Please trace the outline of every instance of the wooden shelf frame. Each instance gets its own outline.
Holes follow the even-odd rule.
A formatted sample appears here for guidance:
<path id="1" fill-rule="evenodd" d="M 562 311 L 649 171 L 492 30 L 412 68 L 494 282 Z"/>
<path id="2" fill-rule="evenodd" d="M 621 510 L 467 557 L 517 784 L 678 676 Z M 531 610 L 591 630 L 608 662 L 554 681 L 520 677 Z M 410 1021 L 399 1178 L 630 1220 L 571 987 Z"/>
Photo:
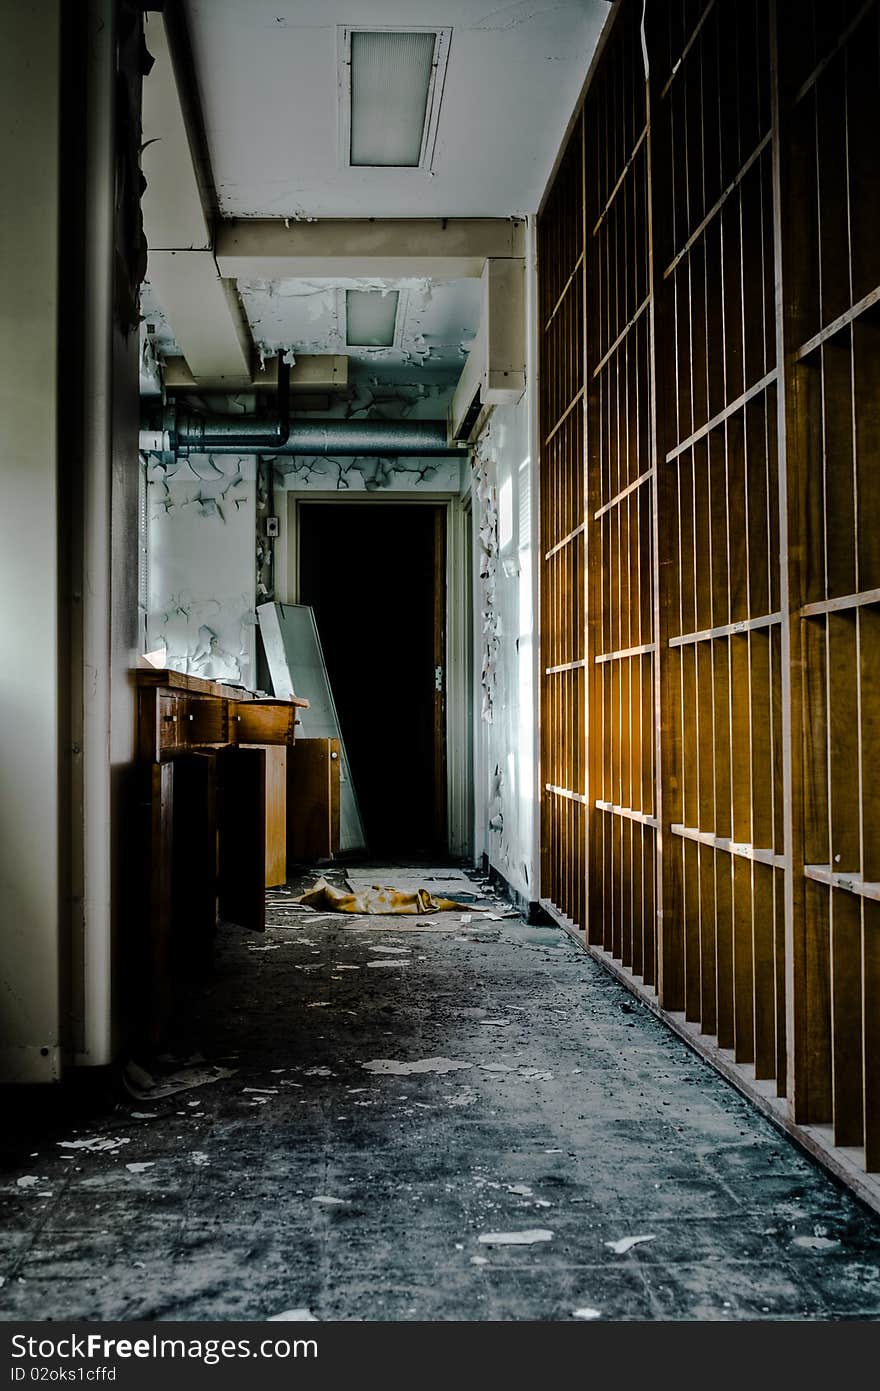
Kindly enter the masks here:
<path id="1" fill-rule="evenodd" d="M 880 1169 L 880 452 L 880 243 L 872 224 L 880 197 L 880 148 L 875 129 L 880 87 L 879 0 L 648 0 L 643 24 L 641 0 L 620 0 L 539 222 L 541 472 L 543 846 L 541 898 L 604 958 L 620 963 L 664 1012 L 682 1016 L 779 1097 L 794 1127 L 825 1128 L 872 1173 Z"/>

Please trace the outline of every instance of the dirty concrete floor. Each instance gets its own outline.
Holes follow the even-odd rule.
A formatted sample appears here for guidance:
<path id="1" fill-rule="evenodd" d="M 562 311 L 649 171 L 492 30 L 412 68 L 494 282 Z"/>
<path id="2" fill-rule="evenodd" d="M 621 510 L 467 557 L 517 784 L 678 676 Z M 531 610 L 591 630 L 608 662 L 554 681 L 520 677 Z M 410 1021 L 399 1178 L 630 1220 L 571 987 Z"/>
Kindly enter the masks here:
<path id="1" fill-rule="evenodd" d="M 880 1222 L 781 1135 L 565 935 L 508 918 L 462 926 L 459 915 L 389 920 L 303 917 L 283 890 L 271 895 L 266 939 L 223 928 L 213 980 L 194 990 L 180 1016 L 174 1052 L 180 1061 L 199 1054 L 232 1075 L 158 1100 L 91 1104 L 89 1113 L 40 1110 L 3 1141 L 0 1181 L 0 1316 L 5 1319 L 258 1319 L 304 1307 L 321 1320 L 568 1320 L 579 1310 L 609 1320 L 877 1318 L 880 1313 Z M 388 1066 L 439 1058 L 459 1066 L 406 1074 Z M 102 1150 L 62 1146 L 60 1141 L 118 1141 Z M 527 1244 L 494 1244 L 491 1235 L 541 1236 Z M 624 1252 L 612 1244 L 643 1238 Z"/>

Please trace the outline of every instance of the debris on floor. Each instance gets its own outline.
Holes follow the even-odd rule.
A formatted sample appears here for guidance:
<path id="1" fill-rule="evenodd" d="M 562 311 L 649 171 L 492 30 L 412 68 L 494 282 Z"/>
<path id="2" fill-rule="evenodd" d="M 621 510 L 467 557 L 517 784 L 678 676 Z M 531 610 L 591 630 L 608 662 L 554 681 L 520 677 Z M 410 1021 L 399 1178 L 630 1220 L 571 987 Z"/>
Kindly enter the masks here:
<path id="1" fill-rule="evenodd" d="M 238 1070 L 225 1068 L 218 1065 L 185 1067 L 157 1079 L 136 1064 L 129 1063 L 126 1069 L 125 1080 L 126 1089 L 138 1101 L 153 1101 L 197 1087 L 213 1084 L 235 1075 Z"/>
<path id="2" fill-rule="evenodd" d="M 318 878 L 314 870 L 267 900 L 267 940 L 225 922 L 217 931 L 215 972 L 179 999 L 168 1052 L 129 1078 L 128 1094 L 53 1113 L 45 1106 L 0 1135 L 0 1319 L 144 1320 L 482 1320 L 594 1321 L 692 1319 L 794 1320 L 880 1317 L 880 1224 L 645 1009 L 623 1010 L 629 994 L 560 929 L 516 921 L 487 923 L 495 938 L 460 927 L 460 912 L 358 918 L 291 905 L 290 898 Z M 454 870 L 372 865 L 354 874 L 331 865 L 326 880 L 358 890 L 378 883 L 445 896 L 466 887 L 504 914 L 489 886 Z M 205 1074 L 197 1098 L 160 1099 L 162 1087 L 176 1088 Z M 283 942 L 287 950 L 252 954 L 259 940 Z"/>
<path id="3" fill-rule="evenodd" d="M 322 875 L 310 888 L 293 900 L 298 903 L 314 908 L 328 908 L 340 913 L 364 915 L 415 915 L 458 910 L 461 904 L 451 899 L 433 896 L 428 889 L 420 887 L 411 893 L 378 884 L 362 889 L 357 893 L 336 888 Z"/>

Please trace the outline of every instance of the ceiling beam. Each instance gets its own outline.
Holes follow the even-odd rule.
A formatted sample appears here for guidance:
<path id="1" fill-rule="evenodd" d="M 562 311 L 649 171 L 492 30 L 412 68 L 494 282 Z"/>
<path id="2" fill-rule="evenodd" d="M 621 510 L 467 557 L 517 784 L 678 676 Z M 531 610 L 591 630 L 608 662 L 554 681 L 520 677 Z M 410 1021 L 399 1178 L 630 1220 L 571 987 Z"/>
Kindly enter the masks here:
<path id="1" fill-rule="evenodd" d="M 519 257 L 487 260 L 482 276 L 480 325 L 464 366 L 449 408 L 450 437 L 473 440 L 480 433 L 490 409 L 497 405 L 514 404 L 522 398 L 526 385 L 525 261 Z M 474 415 L 477 393 L 480 410 Z"/>
<path id="2" fill-rule="evenodd" d="M 198 386 L 224 386 L 227 381 L 250 380 L 252 351 L 251 337 L 234 285 L 219 276 L 211 251 L 150 251 L 148 278 Z"/>
<path id="3" fill-rule="evenodd" d="M 292 394 L 336 393 L 345 391 L 348 385 L 348 370 L 349 360 L 346 355 L 318 354 L 297 357 L 290 369 L 290 390 Z M 255 354 L 248 377 L 224 379 L 219 385 L 228 390 L 243 390 L 250 389 L 277 390 L 278 357 L 267 358 L 261 367 L 259 356 Z M 200 387 L 185 358 L 172 356 L 165 359 L 163 365 L 164 385 L 171 390 L 192 390 Z"/>
<path id="4" fill-rule="evenodd" d="M 214 251 L 222 276 L 238 280 L 275 280 L 302 277 L 325 277 L 395 279 L 410 277 L 455 278 L 480 278 L 487 259 L 524 256 L 525 223 L 517 219 L 376 219 L 335 219 L 286 223 L 285 219 L 224 220 L 218 224 Z"/>
<path id="5" fill-rule="evenodd" d="M 249 381 L 251 374 L 252 340 L 234 283 L 220 277 L 212 249 L 211 220 L 207 210 L 199 176 L 198 141 L 185 114 L 190 108 L 165 16 L 151 12 L 147 18 L 146 42 L 155 62 L 143 85 L 142 127 L 144 148 L 141 160 L 146 182 L 142 205 L 149 252 L 147 277 L 186 360 L 190 374 L 198 386 L 223 386 L 228 381 Z"/>
<path id="6" fill-rule="evenodd" d="M 190 143 L 181 96 L 175 75 L 165 18 L 160 14 L 151 13 L 146 16 L 146 41 L 155 63 L 143 85 L 142 109 L 143 149 L 141 162 L 146 184 L 142 202 L 145 233 L 150 250 L 210 249 L 211 235 L 196 174 L 195 152 Z"/>

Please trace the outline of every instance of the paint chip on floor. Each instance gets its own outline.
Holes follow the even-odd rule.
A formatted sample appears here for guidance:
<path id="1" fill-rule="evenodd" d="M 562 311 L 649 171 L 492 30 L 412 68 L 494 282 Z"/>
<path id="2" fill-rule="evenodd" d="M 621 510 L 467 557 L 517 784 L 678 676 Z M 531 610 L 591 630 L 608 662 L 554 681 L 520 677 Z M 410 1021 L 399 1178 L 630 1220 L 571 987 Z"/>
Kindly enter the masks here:
<path id="1" fill-rule="evenodd" d="M 139 1161 L 128 1163 L 125 1166 L 128 1171 L 135 1174 L 140 1174 L 155 1166 L 155 1161 Z"/>
<path id="2" fill-rule="evenodd" d="M 362 1064 L 363 1069 L 373 1073 L 387 1075 L 404 1075 L 429 1073 L 446 1074 L 454 1070 L 471 1069 L 474 1064 L 463 1060 L 456 1060 L 440 1056 L 426 1058 L 410 1062 L 388 1059 L 377 1059 Z"/>
<path id="3" fill-rule="evenodd" d="M 655 1240 L 656 1236 L 652 1234 L 625 1237 L 611 1241 L 605 1241 L 605 1246 L 612 1250 L 616 1254 L 621 1255 L 625 1254 L 631 1249 L 639 1244 Z"/>
<path id="4" fill-rule="evenodd" d="M 838 1240 L 821 1236 L 798 1236 L 793 1239 L 793 1244 L 803 1249 L 814 1250 L 826 1250 L 837 1247 L 841 1244 Z"/>
<path id="5" fill-rule="evenodd" d="M 106 1138 L 95 1137 L 87 1139 L 58 1142 L 59 1147 L 77 1150 L 86 1150 L 92 1152 L 105 1152 L 114 1153 L 123 1145 L 130 1143 L 130 1137 Z"/>
<path id="6" fill-rule="evenodd" d="M 294 1308 L 269 1317 L 269 1321 L 319 1321 L 313 1313 L 307 1308 Z"/>
<path id="7" fill-rule="evenodd" d="M 585 1320 L 593 1320 L 601 1317 L 601 1311 L 597 1309 L 587 1306 L 576 1309 L 572 1311 L 572 1317 L 576 1319 Z"/>
<path id="8" fill-rule="evenodd" d="M 488 1245 L 530 1245 L 552 1240 L 554 1233 L 547 1229 L 528 1229 L 523 1231 L 511 1232 L 493 1232 L 481 1234 L 478 1239 L 481 1244 Z"/>
<path id="9" fill-rule="evenodd" d="M 310 1200 L 314 1203 L 325 1206 L 342 1205 L 351 1205 L 351 1201 L 328 1195 L 316 1195 Z"/>
<path id="10" fill-rule="evenodd" d="M 367 966 L 371 968 L 382 967 L 407 967 L 411 964 L 411 960 L 397 959 L 377 959 L 368 961 Z"/>

